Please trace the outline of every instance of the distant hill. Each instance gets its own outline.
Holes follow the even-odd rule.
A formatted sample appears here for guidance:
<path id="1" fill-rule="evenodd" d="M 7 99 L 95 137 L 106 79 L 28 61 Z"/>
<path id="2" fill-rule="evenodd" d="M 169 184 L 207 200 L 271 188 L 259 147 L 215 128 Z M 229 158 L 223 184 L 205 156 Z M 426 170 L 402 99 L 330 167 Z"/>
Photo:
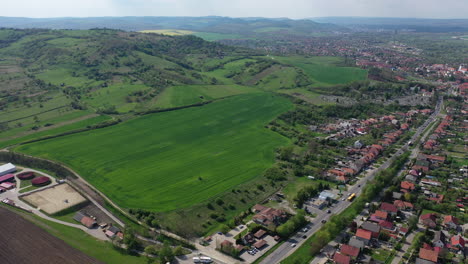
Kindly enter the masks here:
<path id="1" fill-rule="evenodd" d="M 286 32 L 289 34 L 309 34 L 338 32 L 345 32 L 349 30 L 344 27 L 326 23 L 319 23 L 309 20 L 295 20 L 284 18 L 269 19 L 267 18 L 235 18 L 211 16 L 207 17 L 103 17 L 81 18 L 29 18 L 7 17 L 0 17 L 0 27 L 21 28 L 74 29 L 108 28 L 129 31 L 136 31 L 156 29 L 181 29 L 199 32 L 204 32 L 224 34 L 236 34 L 240 36 L 268 36 L 275 32 Z"/>
<path id="2" fill-rule="evenodd" d="M 432 19 L 410 18 L 382 18 L 360 17 L 321 17 L 319 18 L 310 18 L 311 20 L 322 23 L 331 23 L 355 29 L 368 30 L 406 30 L 422 32 L 468 32 L 468 19 Z"/>

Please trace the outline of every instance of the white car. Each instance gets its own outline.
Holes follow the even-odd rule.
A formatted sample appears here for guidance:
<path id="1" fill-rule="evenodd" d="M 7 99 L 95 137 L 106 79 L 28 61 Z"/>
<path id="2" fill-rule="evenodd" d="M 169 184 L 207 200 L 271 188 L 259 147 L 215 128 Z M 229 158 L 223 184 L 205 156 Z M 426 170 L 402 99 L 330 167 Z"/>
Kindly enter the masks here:
<path id="1" fill-rule="evenodd" d="M 296 247 L 296 244 L 292 244 L 291 247 Z"/>

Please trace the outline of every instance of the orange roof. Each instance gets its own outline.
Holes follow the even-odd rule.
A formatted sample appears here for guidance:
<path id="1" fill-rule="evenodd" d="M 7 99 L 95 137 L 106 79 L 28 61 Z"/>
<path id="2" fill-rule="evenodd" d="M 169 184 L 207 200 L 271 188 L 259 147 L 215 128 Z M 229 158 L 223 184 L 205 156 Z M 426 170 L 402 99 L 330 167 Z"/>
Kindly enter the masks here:
<path id="1" fill-rule="evenodd" d="M 357 257 L 359 255 L 360 249 L 356 247 L 348 245 L 342 245 L 340 252 L 343 254 L 348 255 L 353 257 Z"/>
<path id="2" fill-rule="evenodd" d="M 421 248 L 419 252 L 419 258 L 426 260 L 432 261 L 433 262 L 437 262 L 438 258 L 438 253 L 435 251 L 422 248 Z"/>
<path id="3" fill-rule="evenodd" d="M 388 215 L 388 213 L 380 210 L 376 210 L 378 211 L 375 211 L 374 215 L 378 218 L 383 219 L 387 219 Z"/>
<path id="4" fill-rule="evenodd" d="M 356 233 L 356 236 L 362 238 L 369 240 L 370 240 L 372 236 L 372 232 L 362 229 L 358 229 Z"/>
<path id="5" fill-rule="evenodd" d="M 401 181 L 401 188 L 409 190 L 413 190 L 415 189 L 415 185 L 412 183 L 407 181 L 403 181 L 402 183 Z"/>

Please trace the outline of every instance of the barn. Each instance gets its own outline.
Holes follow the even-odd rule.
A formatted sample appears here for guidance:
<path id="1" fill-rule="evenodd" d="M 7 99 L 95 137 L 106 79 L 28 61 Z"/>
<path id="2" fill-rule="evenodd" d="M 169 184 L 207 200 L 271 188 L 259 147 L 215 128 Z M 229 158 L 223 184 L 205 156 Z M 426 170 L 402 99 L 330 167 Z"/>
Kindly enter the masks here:
<path id="1" fill-rule="evenodd" d="M 17 174 L 17 177 L 21 180 L 29 180 L 34 178 L 35 176 L 34 172 L 30 171 L 26 171 L 28 172 L 24 172 Z"/>
<path id="2" fill-rule="evenodd" d="M 7 182 L 14 182 L 15 180 L 14 174 L 5 174 L 7 175 L 0 176 L 0 183 Z"/>
<path id="3" fill-rule="evenodd" d="M 3 175 L 11 173 L 16 172 L 16 167 L 11 163 L 6 163 L 8 164 L 1 165 L 0 168 L 0 176 L 4 176 Z"/>
<path id="4" fill-rule="evenodd" d="M 44 186 L 50 184 L 51 182 L 50 178 L 49 178 L 45 176 L 41 176 L 41 177 L 36 178 L 32 180 L 31 181 L 32 185 L 37 186 Z"/>

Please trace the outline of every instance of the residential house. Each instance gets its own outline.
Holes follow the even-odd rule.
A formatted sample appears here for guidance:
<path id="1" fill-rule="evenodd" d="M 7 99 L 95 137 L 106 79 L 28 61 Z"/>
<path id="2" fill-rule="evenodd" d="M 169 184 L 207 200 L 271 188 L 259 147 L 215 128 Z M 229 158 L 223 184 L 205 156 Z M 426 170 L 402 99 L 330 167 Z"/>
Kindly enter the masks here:
<path id="1" fill-rule="evenodd" d="M 423 179 L 419 182 L 422 184 L 424 184 L 434 186 L 441 186 L 441 183 L 440 182 L 429 179 Z"/>
<path id="2" fill-rule="evenodd" d="M 384 211 L 378 210 L 377 209 L 373 215 L 376 218 L 380 220 L 387 220 L 388 218 L 388 213 Z"/>
<path id="3" fill-rule="evenodd" d="M 436 231 L 435 233 L 434 231 L 434 238 L 432 242 L 432 244 L 434 247 L 438 247 L 442 248 L 445 247 L 446 241 L 446 237 L 444 233 L 445 232 L 440 231 Z"/>
<path id="4" fill-rule="evenodd" d="M 431 213 L 428 213 L 420 216 L 420 221 L 423 222 L 421 223 L 427 227 L 434 228 L 435 228 L 437 224 L 436 222 L 437 218 L 435 214 Z"/>
<path id="5" fill-rule="evenodd" d="M 456 235 L 452 237 L 450 241 L 450 248 L 453 250 L 457 251 L 461 250 L 463 251 L 465 247 L 466 243 L 466 242 L 463 237 L 460 236 L 460 235 Z"/>
<path id="6" fill-rule="evenodd" d="M 340 253 L 335 253 L 333 259 L 334 263 L 341 264 L 350 264 L 351 262 L 351 257 L 349 256 L 344 255 Z"/>
<path id="7" fill-rule="evenodd" d="M 436 264 L 436 263 L 431 261 L 422 259 L 420 258 L 416 258 L 415 264 Z"/>
<path id="8" fill-rule="evenodd" d="M 344 255 L 350 256 L 351 258 L 355 260 L 359 256 L 360 250 L 359 248 L 353 246 L 347 245 L 345 245 L 345 244 L 341 246 L 340 253 Z"/>
<path id="9" fill-rule="evenodd" d="M 458 229 L 459 223 L 458 219 L 457 218 L 450 215 L 448 215 L 444 217 L 443 224 L 446 228 L 453 229 Z"/>
<path id="10" fill-rule="evenodd" d="M 367 230 L 362 229 L 358 229 L 356 232 L 356 237 L 357 239 L 362 241 L 367 246 L 372 238 L 372 232 L 371 232 Z"/>
<path id="11" fill-rule="evenodd" d="M 365 248 L 365 243 L 361 240 L 360 240 L 355 237 L 353 237 L 349 240 L 348 245 L 349 245 L 359 249 L 362 250 Z"/>
<path id="12" fill-rule="evenodd" d="M 254 235 L 255 238 L 260 239 L 267 233 L 265 230 L 261 229 L 259 229 Z"/>
<path id="13" fill-rule="evenodd" d="M 393 204 L 400 210 L 405 210 L 405 211 L 409 210 L 413 210 L 414 209 L 414 205 L 412 203 L 400 200 L 395 200 Z"/>
<path id="14" fill-rule="evenodd" d="M 382 211 L 384 211 L 391 215 L 396 215 L 398 211 L 397 207 L 395 205 L 388 203 L 385 202 L 381 204 L 380 209 Z"/>
<path id="15" fill-rule="evenodd" d="M 409 174 L 405 176 L 405 180 L 410 181 L 408 182 L 413 182 L 413 183 L 417 181 L 417 177 Z"/>
<path id="16" fill-rule="evenodd" d="M 385 220 L 380 222 L 379 221 L 379 225 L 382 229 L 383 230 L 388 231 L 386 232 L 390 232 L 392 233 L 396 231 L 395 227 L 392 222 L 386 221 Z"/>
<path id="17" fill-rule="evenodd" d="M 427 249 L 421 248 L 419 252 L 419 258 L 420 258 L 424 260 L 433 261 L 431 262 L 437 263 L 438 259 L 438 254 L 437 252 L 433 250 L 429 250 Z"/>
<path id="18" fill-rule="evenodd" d="M 402 198 L 403 196 L 403 194 L 399 192 L 393 192 L 392 194 L 392 198 L 394 199 L 398 199 L 397 200 Z"/>
<path id="19" fill-rule="evenodd" d="M 374 223 L 366 221 L 361 225 L 361 229 L 363 229 L 371 232 L 373 238 L 378 238 L 380 233 L 380 226 Z"/>
<path id="20" fill-rule="evenodd" d="M 257 248 L 255 249 L 260 249 L 267 245 L 267 242 L 264 240 L 259 240 L 253 244 L 253 247 Z"/>
<path id="21" fill-rule="evenodd" d="M 402 193 L 403 192 L 412 192 L 415 188 L 415 184 L 411 182 L 407 181 L 402 181 L 400 185 Z"/>
<path id="22" fill-rule="evenodd" d="M 263 206 L 257 204 L 257 205 L 254 206 L 253 211 L 257 213 L 253 216 L 253 221 L 259 224 L 266 226 L 274 225 L 277 226 L 286 221 L 288 217 L 285 211 L 278 209 L 271 208 Z"/>

